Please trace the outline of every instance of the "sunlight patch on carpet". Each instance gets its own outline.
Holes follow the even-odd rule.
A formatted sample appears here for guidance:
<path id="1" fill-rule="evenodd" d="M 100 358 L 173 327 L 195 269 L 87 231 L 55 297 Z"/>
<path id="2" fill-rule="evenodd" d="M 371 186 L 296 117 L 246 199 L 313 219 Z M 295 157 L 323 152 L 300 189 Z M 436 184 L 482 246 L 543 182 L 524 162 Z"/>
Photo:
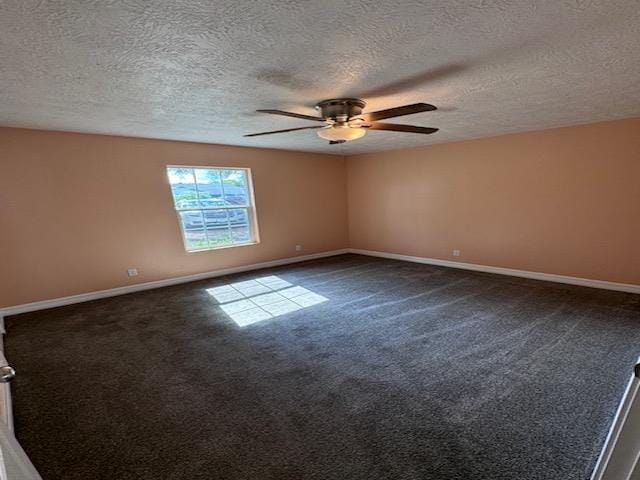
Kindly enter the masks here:
<path id="1" fill-rule="evenodd" d="M 221 309 L 238 325 L 242 327 L 309 307 L 328 301 L 327 298 L 303 287 L 294 285 L 276 276 L 272 275 L 207 289 L 208 293 L 217 301 Z"/>

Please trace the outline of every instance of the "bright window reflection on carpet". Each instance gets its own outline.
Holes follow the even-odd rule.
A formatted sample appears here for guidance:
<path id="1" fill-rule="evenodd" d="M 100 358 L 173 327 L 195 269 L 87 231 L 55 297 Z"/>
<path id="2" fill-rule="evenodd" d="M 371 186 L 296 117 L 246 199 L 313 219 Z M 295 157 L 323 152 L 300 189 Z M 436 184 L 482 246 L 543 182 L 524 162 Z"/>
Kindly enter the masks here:
<path id="1" fill-rule="evenodd" d="M 328 299 L 303 287 L 294 285 L 276 276 L 268 276 L 235 283 L 207 289 L 208 293 L 219 303 L 222 310 L 240 326 L 244 326 L 312 306 L 329 300 Z"/>

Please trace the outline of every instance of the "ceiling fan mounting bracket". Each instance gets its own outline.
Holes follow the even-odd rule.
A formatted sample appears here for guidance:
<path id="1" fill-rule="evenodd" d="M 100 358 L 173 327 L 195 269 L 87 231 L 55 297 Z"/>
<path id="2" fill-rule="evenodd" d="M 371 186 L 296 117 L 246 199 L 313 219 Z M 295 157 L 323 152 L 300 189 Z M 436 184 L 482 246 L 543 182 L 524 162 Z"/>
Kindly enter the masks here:
<path id="1" fill-rule="evenodd" d="M 366 104 L 363 100 L 355 98 L 344 98 L 340 99 L 332 99 L 321 101 L 315 106 L 316 110 L 320 111 L 323 118 L 327 119 L 338 120 L 338 117 L 342 117 L 340 121 L 345 121 L 350 118 L 360 115 Z"/>

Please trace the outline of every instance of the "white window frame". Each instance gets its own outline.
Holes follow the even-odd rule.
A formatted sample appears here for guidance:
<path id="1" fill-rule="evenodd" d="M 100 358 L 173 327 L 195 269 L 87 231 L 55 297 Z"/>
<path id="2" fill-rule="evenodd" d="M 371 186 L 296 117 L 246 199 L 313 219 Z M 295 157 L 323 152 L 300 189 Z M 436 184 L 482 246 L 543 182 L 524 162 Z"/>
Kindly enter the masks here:
<path id="1" fill-rule="evenodd" d="M 175 211 L 185 250 L 188 253 L 193 253 L 230 248 L 255 245 L 260 243 L 258 224 L 255 203 L 252 173 L 250 168 L 233 166 L 187 165 L 180 165 L 172 164 L 165 167 L 172 203 Z M 247 194 L 248 204 L 244 205 L 205 207 L 180 209 L 176 206 L 169 174 L 169 168 L 220 170 L 244 170 L 247 184 Z M 191 211 L 203 212 L 207 210 L 232 210 L 235 209 L 246 209 L 248 214 L 248 220 L 250 235 L 250 240 L 246 242 L 241 242 L 218 246 L 210 246 L 203 248 L 189 248 L 180 213 Z M 194 173 L 194 186 L 199 195 L 198 186 Z M 203 217 L 203 227 L 206 236 L 206 222 L 204 222 L 204 213 L 202 213 Z M 222 197 L 224 200 L 224 185 L 222 182 Z"/>

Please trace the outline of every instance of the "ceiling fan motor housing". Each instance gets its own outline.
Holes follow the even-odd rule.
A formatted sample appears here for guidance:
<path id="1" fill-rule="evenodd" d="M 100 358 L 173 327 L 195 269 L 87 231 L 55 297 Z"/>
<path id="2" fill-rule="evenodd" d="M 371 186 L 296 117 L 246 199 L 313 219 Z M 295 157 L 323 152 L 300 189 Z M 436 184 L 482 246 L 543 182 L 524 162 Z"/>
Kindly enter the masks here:
<path id="1" fill-rule="evenodd" d="M 323 118 L 341 122 L 347 121 L 350 118 L 360 115 L 366 104 L 363 100 L 354 98 L 346 98 L 342 99 L 333 99 L 321 101 L 314 107 L 320 111 Z"/>

